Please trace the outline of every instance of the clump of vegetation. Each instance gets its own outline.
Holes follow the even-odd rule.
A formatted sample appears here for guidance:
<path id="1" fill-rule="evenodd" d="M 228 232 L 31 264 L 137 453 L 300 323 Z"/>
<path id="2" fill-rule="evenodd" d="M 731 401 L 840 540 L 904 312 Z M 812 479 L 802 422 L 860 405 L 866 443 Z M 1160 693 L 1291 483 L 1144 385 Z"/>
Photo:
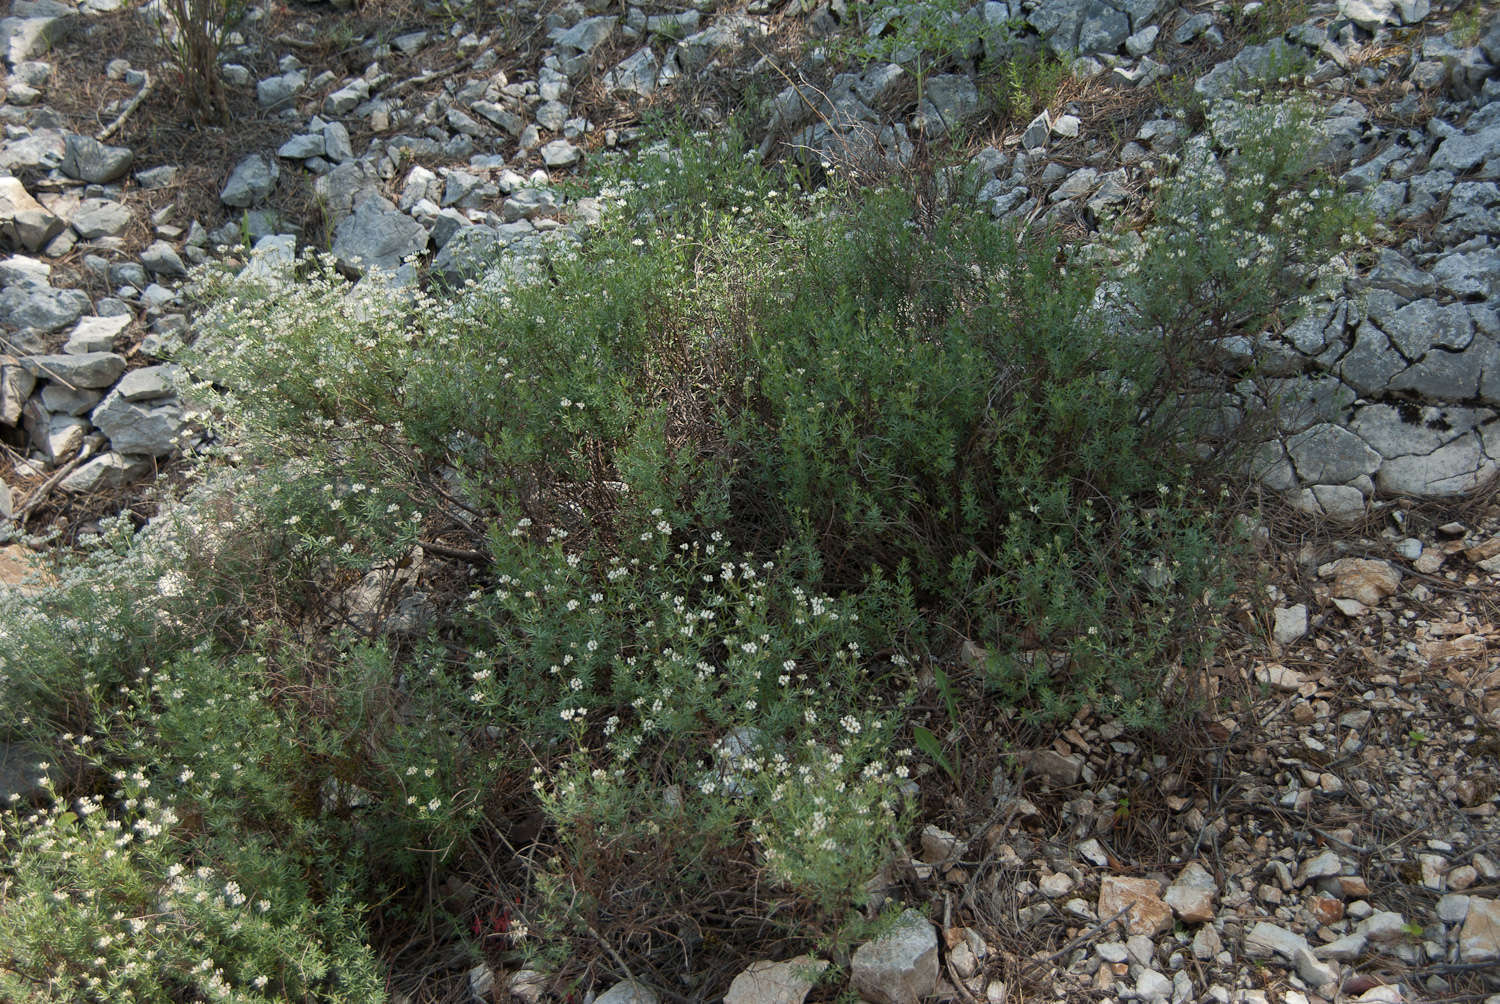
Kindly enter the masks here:
<path id="1" fill-rule="evenodd" d="M 159 36 L 168 61 L 180 76 L 185 94 L 191 107 L 198 114 L 212 117 L 221 124 L 227 124 L 229 117 L 228 103 L 220 68 L 220 60 L 228 35 L 244 15 L 246 8 L 245 0 L 163 0 Z"/>
<path id="2" fill-rule="evenodd" d="M 456 290 L 420 293 L 346 282 L 318 259 L 259 279 L 220 268 L 200 276 L 200 419 L 216 436 L 187 498 L 142 534 L 116 526 L 41 599 L 6 598 L 0 616 L 4 732 L 57 747 L 64 779 L 38 812 L 5 816 L 9 890 L 0 907 L 4 992 L 25 1000 L 98 994 L 369 1001 L 415 943 L 429 959 L 434 938 L 495 963 L 544 965 L 564 980 L 628 962 L 637 976 L 687 973 L 705 998 L 723 990 L 737 946 L 779 929 L 786 938 L 844 946 L 863 922 L 869 880 L 909 832 L 919 749 L 956 777 L 960 766 L 909 713 L 923 667 L 940 667 L 950 715 L 953 685 L 1040 722 L 1063 722 L 1085 704 L 1139 727 L 1166 728 L 1200 705 L 1191 681 L 1210 653 L 1233 581 L 1211 464 L 1195 452 L 1216 399 L 1196 376 L 1224 334 L 1251 331 L 1301 294 L 1344 217 L 1283 144 L 1267 154 L 1253 135 L 1281 136 L 1281 119 L 1247 116 L 1242 139 L 1166 185 L 1161 216 L 1113 272 L 1056 243 L 1024 241 L 963 205 L 919 213 L 904 192 L 805 191 L 743 156 L 737 140 L 669 142 L 600 176 L 607 218 L 582 244 L 556 242 L 536 268 L 499 267 Z M 1265 240 L 1247 245 L 1237 226 L 1267 228 Z"/>
<path id="3" fill-rule="evenodd" d="M 914 3 L 901 0 L 878 0 L 873 3 L 852 8 L 859 19 L 856 34 L 838 40 L 834 47 L 841 55 L 866 62 L 898 63 L 910 67 L 916 86 L 916 105 L 921 109 L 927 78 L 946 61 L 967 56 L 978 46 L 984 27 L 975 7 L 960 0 L 926 0 Z"/>

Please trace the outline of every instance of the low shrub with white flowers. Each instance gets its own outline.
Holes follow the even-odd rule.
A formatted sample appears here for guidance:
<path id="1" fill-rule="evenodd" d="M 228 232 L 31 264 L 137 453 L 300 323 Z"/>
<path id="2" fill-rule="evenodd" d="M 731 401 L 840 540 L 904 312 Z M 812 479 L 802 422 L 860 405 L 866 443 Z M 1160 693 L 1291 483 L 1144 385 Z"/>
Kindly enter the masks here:
<path id="1" fill-rule="evenodd" d="M 604 219 L 585 239 L 549 238 L 526 268 L 501 268 L 452 289 L 349 285 L 323 260 L 200 272 L 193 419 L 208 437 L 185 489 L 144 532 L 116 523 L 41 596 L 0 599 L 0 714 L 6 736 L 58 751 L 54 786 L 41 804 L 0 815 L 10 854 L 0 879 L 0 997 L 370 1001 L 461 982 L 472 963 L 545 966 L 560 982 L 622 969 L 665 979 L 695 971 L 694 997 L 722 993 L 738 946 L 775 936 L 840 949 L 868 918 L 873 879 L 911 834 L 927 785 L 979 775 L 959 748 L 967 727 L 1009 717 L 1053 725 L 1088 707 L 1133 727 L 1163 728 L 1196 711 L 1233 581 L 1234 538 L 1218 489 L 1234 453 L 1199 453 L 1222 379 L 1204 379 L 1225 338 L 1254 336 L 1313 289 L 1357 214 L 1297 153 L 1303 111 L 1246 98 L 1213 111 L 1217 148 L 1191 148 L 1157 197 L 1155 222 L 1101 256 L 1018 236 L 964 205 L 919 209 L 904 191 L 806 190 L 745 154 L 737 136 L 662 143 L 593 177 Z"/>

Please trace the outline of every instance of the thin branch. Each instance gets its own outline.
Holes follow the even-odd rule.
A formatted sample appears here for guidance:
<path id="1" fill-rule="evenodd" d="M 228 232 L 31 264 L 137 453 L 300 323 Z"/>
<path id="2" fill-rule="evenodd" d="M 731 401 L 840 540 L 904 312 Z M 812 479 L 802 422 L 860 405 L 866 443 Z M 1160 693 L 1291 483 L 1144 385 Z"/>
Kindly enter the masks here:
<path id="1" fill-rule="evenodd" d="M 155 81 L 147 72 L 145 81 L 136 93 L 126 104 L 118 116 L 104 130 L 97 134 L 96 139 L 101 142 L 107 141 L 118 131 L 143 102 L 153 89 Z"/>

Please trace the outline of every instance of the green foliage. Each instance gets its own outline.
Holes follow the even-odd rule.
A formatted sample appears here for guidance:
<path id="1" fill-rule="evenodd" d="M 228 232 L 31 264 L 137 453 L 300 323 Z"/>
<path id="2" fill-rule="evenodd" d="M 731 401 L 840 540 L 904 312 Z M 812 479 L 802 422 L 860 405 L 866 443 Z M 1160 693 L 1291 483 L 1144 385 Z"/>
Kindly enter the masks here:
<path id="1" fill-rule="evenodd" d="M 1485 7 L 1479 3 L 1460 4 L 1453 12 L 1450 28 L 1450 33 L 1459 46 L 1475 46 L 1483 33 Z"/>
<path id="2" fill-rule="evenodd" d="M 998 66 L 994 74 L 993 91 L 996 115 L 1002 121 L 1019 123 L 1028 122 L 1040 112 L 1052 104 L 1057 91 L 1072 75 L 1070 61 L 1056 56 L 1044 50 L 1026 50 L 1014 53 Z"/>
<path id="3" fill-rule="evenodd" d="M 1189 682 L 1213 650 L 1234 554 L 1209 463 L 1196 452 L 1221 405 L 1203 371 L 1223 338 L 1252 337 L 1309 290 L 1355 216 L 1299 153 L 1299 112 L 1243 103 L 1208 110 L 1218 149 L 1192 147 L 1158 198 L 1156 222 L 1102 261 L 1047 242 L 1025 242 L 965 207 L 921 211 L 900 191 L 806 193 L 745 157 L 736 138 L 661 145 L 598 176 L 605 220 L 581 243 L 554 232 L 529 261 L 500 267 L 455 290 L 420 293 L 366 281 L 351 289 L 323 260 L 200 275 L 195 419 L 216 434 L 184 499 L 140 535 L 118 525 L 39 599 L 5 598 L 0 623 L 4 730 L 67 750 L 68 787 L 50 808 L 3 822 L 12 847 L 0 925 L 16 980 L 61 971 L 69 994 L 122 991 L 160 1000 L 180 989 L 325 1000 L 378 998 L 367 916 L 450 943 L 470 937 L 472 916 L 429 891 L 490 870 L 510 818 L 530 812 L 545 825 L 513 865 L 521 898 L 511 941 L 523 952 L 536 940 L 569 975 L 597 952 L 598 931 L 642 964 L 680 972 L 682 944 L 729 944 L 778 924 L 788 937 L 845 943 L 862 929 L 853 908 L 910 819 L 907 735 L 955 779 L 960 753 L 908 719 L 917 659 L 940 664 L 972 640 L 988 697 L 1036 720 L 1063 721 L 1086 703 L 1133 726 L 1165 727 L 1197 705 Z M 417 586 L 429 592 L 431 621 L 390 616 Z M 204 941 L 166 947 L 178 922 L 196 924 Z M 950 724 L 958 724 L 957 680 L 938 684 Z M 49 913 L 69 932 L 51 947 L 42 938 Z"/>

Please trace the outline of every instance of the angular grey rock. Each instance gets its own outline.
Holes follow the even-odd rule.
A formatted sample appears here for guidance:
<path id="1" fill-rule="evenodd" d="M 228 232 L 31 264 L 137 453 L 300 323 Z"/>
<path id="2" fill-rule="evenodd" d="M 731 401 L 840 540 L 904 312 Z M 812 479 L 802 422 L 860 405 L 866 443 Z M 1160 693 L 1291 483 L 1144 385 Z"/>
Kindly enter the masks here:
<path id="1" fill-rule="evenodd" d="M 14 173 L 44 173 L 59 167 L 66 151 L 64 134 L 56 129 L 35 129 L 29 135 L 0 144 L 0 167 Z"/>
<path id="2" fill-rule="evenodd" d="M 802 1004 L 817 979 L 829 964 L 826 960 L 819 960 L 803 955 L 782 962 L 758 961 L 751 964 L 733 980 L 724 998 L 724 1004 Z"/>
<path id="3" fill-rule="evenodd" d="M 1316 879 L 1337 876 L 1343 872 L 1343 863 L 1336 852 L 1328 848 L 1301 864 L 1293 883 L 1299 888 Z"/>
<path id="4" fill-rule="evenodd" d="M 1353 347 L 1338 362 L 1338 374 L 1342 380 L 1364 395 L 1379 395 L 1387 389 L 1390 379 L 1406 367 L 1406 362 L 1391 346 L 1386 334 L 1373 323 L 1365 321 L 1357 330 Z"/>
<path id="5" fill-rule="evenodd" d="M 1092 191 L 1098 179 L 1098 170 L 1086 167 L 1075 170 L 1067 178 L 1048 198 L 1055 202 L 1084 195 Z"/>
<path id="6" fill-rule="evenodd" d="M 586 18 L 570 28 L 556 31 L 554 35 L 554 43 L 560 48 L 586 54 L 591 52 L 609 38 L 613 34 L 619 18 L 611 16 Z"/>
<path id="7" fill-rule="evenodd" d="M 938 976 L 938 944 L 935 929 L 920 913 L 909 909 L 901 914 L 890 931 L 856 950 L 852 958 L 851 981 L 854 989 L 873 1004 L 916 1004 L 934 992 Z"/>
<path id="8" fill-rule="evenodd" d="M 646 97 L 654 93 L 661 66 L 657 56 L 648 45 L 628 57 L 605 75 L 604 82 L 606 88 L 613 92 L 624 92 Z"/>
<path id="9" fill-rule="evenodd" d="M 117 388 L 91 413 L 91 420 L 109 439 L 112 449 L 126 455 L 167 456 L 177 447 L 176 439 L 183 425 L 181 405 L 174 400 L 137 403 L 126 399 Z"/>
<path id="10" fill-rule="evenodd" d="M 450 129 L 460 134 L 475 138 L 484 138 L 489 132 L 475 119 L 458 107 L 450 107 L 445 116 L 445 121 Z"/>
<path id="11" fill-rule="evenodd" d="M 460 229 L 445 243 L 432 262 L 432 272 L 449 285 L 457 285 L 465 279 L 479 275 L 498 262 L 504 251 L 504 243 L 493 228 L 480 226 L 471 226 Z"/>
<path id="12" fill-rule="evenodd" d="M 1436 283 L 1432 275 L 1417 268 L 1398 252 L 1388 248 L 1378 250 L 1376 266 L 1371 270 L 1368 280 L 1372 287 L 1390 291 L 1399 296 L 1414 300 L 1419 298 L 1430 297 L 1436 290 Z"/>
<path id="13" fill-rule="evenodd" d="M 133 161 L 133 153 L 129 148 L 108 146 L 90 137 L 76 134 L 68 134 L 65 141 L 65 152 L 60 168 L 67 176 L 87 182 L 103 184 L 114 181 L 127 173 Z"/>
<path id="14" fill-rule="evenodd" d="M 763 33 L 766 29 L 761 23 L 743 15 L 733 13 L 722 15 L 706 29 L 684 38 L 676 50 L 677 60 L 683 72 L 693 73 L 703 67 L 719 52 L 736 47 Z"/>
<path id="15" fill-rule="evenodd" d="M 1153 49 L 1160 31 L 1159 26 L 1151 25 L 1127 37 L 1124 43 L 1128 54 L 1135 59 L 1149 54 Z"/>
<path id="16" fill-rule="evenodd" d="M 627 981 L 616 984 L 602 995 L 595 999 L 594 1004 L 659 1004 L 658 996 L 649 987 L 639 983 Z"/>
<path id="17" fill-rule="evenodd" d="M 1394 0 L 1338 0 L 1337 9 L 1341 17 L 1352 22 L 1367 31 L 1373 32 L 1386 25 L 1398 23 L 1399 19 L 1395 12 Z"/>
<path id="18" fill-rule="evenodd" d="M 1453 497 L 1471 492 L 1483 484 L 1500 468 L 1500 464 L 1486 454 L 1484 439 L 1476 432 L 1465 432 L 1430 453 L 1399 457 L 1383 462 L 1375 478 L 1378 489 L 1384 494 L 1431 498 Z"/>
<path id="19" fill-rule="evenodd" d="M 1290 500 L 1294 507 L 1303 512 L 1324 517 L 1339 523 L 1351 523 L 1363 519 L 1367 511 L 1366 495 L 1357 487 L 1346 485 L 1313 485 L 1302 490 Z"/>
<path id="20" fill-rule="evenodd" d="M 115 452 L 110 452 L 87 462 L 62 480 L 59 485 L 60 489 L 71 494 L 87 494 L 97 491 L 121 487 L 143 479 L 153 472 L 155 465 L 149 457 L 125 456 Z"/>
<path id="21" fill-rule="evenodd" d="M 42 332 L 53 332 L 74 323 L 91 304 L 87 295 L 78 290 L 16 285 L 8 287 L 0 294 L 0 324 L 17 329 L 32 329 Z"/>
<path id="22" fill-rule="evenodd" d="M 1137 978 L 1135 988 L 1135 995 L 1136 999 L 1159 1004 L 1163 1004 L 1171 998 L 1173 987 L 1173 982 L 1163 975 L 1149 968 L 1142 968 Z"/>
<path id="23" fill-rule="evenodd" d="M 1288 439 L 1286 449 L 1299 476 L 1304 482 L 1320 484 L 1345 484 L 1359 477 L 1371 475 L 1380 467 L 1381 456 L 1356 435 L 1339 426 L 1325 423 L 1313 427 Z"/>
<path id="24" fill-rule="evenodd" d="M 328 95 L 323 102 L 323 113 L 332 116 L 342 116 L 352 111 L 370 97 L 370 84 L 361 77 L 347 85 Z"/>
<path id="25" fill-rule="evenodd" d="M 142 189 L 152 191 L 167 188 L 174 184 L 179 168 L 173 165 L 163 165 L 136 172 L 135 179 Z"/>
<path id="26" fill-rule="evenodd" d="M 44 247 L 65 228 L 66 224 L 32 197 L 21 181 L 13 177 L 0 177 L 0 240 L 11 247 L 34 252 Z"/>
<path id="27" fill-rule="evenodd" d="M 1481 374 L 1465 353 L 1433 348 L 1418 361 L 1388 380 L 1387 389 L 1394 391 L 1410 391 L 1427 400 L 1450 401 L 1464 401 L 1476 396 Z"/>
<path id="28" fill-rule="evenodd" d="M 429 236 L 421 224 L 400 212 L 383 199 L 370 196 L 358 205 L 353 214 L 341 221 L 335 230 L 332 252 L 345 265 L 394 271 L 402 265 L 405 258 L 426 251 Z"/>
<path id="29" fill-rule="evenodd" d="M 92 410 L 104 396 L 101 390 L 77 390 L 54 383 L 47 383 L 42 389 L 40 395 L 42 405 L 47 411 L 57 415 L 81 416 Z"/>
<path id="30" fill-rule="evenodd" d="M 1115 54 L 1131 32 L 1129 17 L 1125 13 L 1100 2 L 1090 8 L 1080 27 L 1075 50 L 1081 54 L 1103 53 Z"/>
<path id="31" fill-rule="evenodd" d="M 141 252 L 141 262 L 152 274 L 178 277 L 187 275 L 186 265 L 171 244 L 158 239 Z"/>
<path id="32" fill-rule="evenodd" d="M 1363 934 L 1355 933 L 1318 947 L 1314 951 L 1314 955 L 1319 958 L 1340 961 L 1355 961 L 1365 954 L 1367 947 L 1367 940 Z"/>
<path id="33" fill-rule="evenodd" d="M 233 170 L 219 198 L 226 205 L 238 208 L 248 208 L 267 197 L 274 189 L 280 174 L 280 170 L 274 159 L 260 154 L 252 154 L 242 159 Z"/>
<path id="34" fill-rule="evenodd" d="M 1163 894 L 1163 900 L 1183 923 L 1206 923 L 1214 918 L 1213 902 L 1218 890 L 1216 880 L 1202 865 L 1195 861 L 1187 864 Z"/>
<path id="35" fill-rule="evenodd" d="M 1279 956 L 1289 961 L 1293 960 L 1300 951 L 1309 948 L 1307 941 L 1302 936 L 1267 922 L 1257 922 L 1245 939 L 1245 949 L 1252 958 L 1268 958 L 1273 956 Z"/>
<path id="36" fill-rule="evenodd" d="M 1457 173 L 1465 172 L 1487 161 L 1500 159 L 1500 123 L 1483 129 L 1476 133 L 1456 132 L 1443 140 L 1434 153 L 1428 165 L 1430 170 L 1442 170 Z"/>
<path id="37" fill-rule="evenodd" d="M 0 287 L 15 285 L 34 286 L 47 286 L 50 282 L 51 266 L 44 262 L 22 255 L 13 255 L 0 262 Z"/>
<path id="38" fill-rule="evenodd" d="M 1275 40 L 1267 44 L 1247 46 L 1232 59 L 1218 64 L 1195 82 L 1194 89 L 1200 96 L 1211 98 L 1222 97 L 1237 89 L 1263 81 L 1278 70 L 1297 65 L 1300 53 L 1295 46 L 1280 40 Z"/>
<path id="39" fill-rule="evenodd" d="M 106 199 L 85 199 L 71 217 L 70 224 L 82 239 L 89 240 L 110 236 L 117 236 L 129 226 L 132 216 L 128 207 L 121 203 Z"/>
<path id="40" fill-rule="evenodd" d="M 1470 896 L 1458 894 L 1448 894 L 1439 898 L 1435 908 L 1435 912 L 1439 920 L 1446 924 L 1461 924 L 1465 921 L 1469 908 Z"/>
<path id="41" fill-rule="evenodd" d="M 540 151 L 544 162 L 548 168 L 570 166 L 578 162 L 581 156 L 579 149 L 572 144 L 565 140 L 555 140 L 544 145 Z"/>
<path id="42" fill-rule="evenodd" d="M 451 170 L 445 181 L 440 203 L 442 207 L 461 206 L 467 208 L 477 208 L 482 204 L 486 189 L 491 196 L 496 192 L 495 187 L 486 183 L 484 179 L 462 170 Z"/>
<path id="43" fill-rule="evenodd" d="M 30 443 L 45 455 L 49 464 L 57 465 L 74 456 L 82 447 L 90 426 L 88 420 L 68 415 L 54 415 L 30 411 L 36 404 L 35 400 L 28 408 L 27 423 Z"/>
<path id="44" fill-rule="evenodd" d="M 1389 336 L 1392 344 L 1408 359 L 1420 359 L 1433 345 L 1458 350 L 1465 349 L 1473 338 L 1472 321 L 1466 308 L 1461 304 L 1440 305 L 1433 299 L 1421 299 L 1409 303 L 1390 312 L 1377 315 L 1375 310 L 1371 309 L 1371 316 Z"/>
<path id="45" fill-rule="evenodd" d="M 1500 299 L 1500 252 L 1493 248 L 1484 248 L 1475 251 L 1445 254 L 1432 265 L 1432 274 L 1439 287 L 1445 292 L 1456 297 L 1485 297 L 1493 300 Z"/>
<path id="46" fill-rule="evenodd" d="M 257 103 L 262 109 L 274 109 L 290 102 L 305 87 L 307 78 L 305 71 L 298 69 L 286 73 L 264 79 L 257 83 L 256 91 Z"/>
<path id="47" fill-rule="evenodd" d="M 0 423 L 13 427 L 17 426 L 21 419 L 22 411 L 36 384 L 36 377 L 18 364 L 2 364 L 0 368 Z"/>
<path id="48" fill-rule="evenodd" d="M 558 204 L 558 196 L 551 188 L 530 187 L 517 190 L 502 203 L 500 216 L 503 222 L 511 223 L 521 219 L 530 219 L 542 213 L 556 208 Z"/>
<path id="49" fill-rule="evenodd" d="M 1038 750 L 1027 763 L 1028 771 L 1045 779 L 1054 787 L 1070 787 L 1079 783 L 1082 775 L 1083 759 L 1076 755 L 1063 755 L 1049 749 Z"/>
<path id="50" fill-rule="evenodd" d="M 124 357 L 113 353 L 96 352 L 76 355 L 57 354 L 21 357 L 20 364 L 36 378 L 56 381 L 72 387 L 89 389 L 109 387 L 115 383 L 124 372 L 126 364 Z"/>
<path id="51" fill-rule="evenodd" d="M 71 33 L 79 18 L 72 14 L 65 16 L 17 16 L 0 19 L 0 53 L 12 66 L 41 54 Z"/>
<path id="52" fill-rule="evenodd" d="M 1360 922 L 1357 929 L 1370 943 L 1380 945 L 1391 945 L 1405 942 L 1409 936 L 1405 920 L 1401 914 L 1391 911 L 1379 911 Z"/>
<path id="53" fill-rule="evenodd" d="M 1213 26 L 1213 15 L 1206 12 L 1198 12 L 1186 18 L 1181 22 L 1173 33 L 1173 41 L 1179 45 L 1187 44 Z"/>
<path id="54" fill-rule="evenodd" d="M 517 136 L 526 128 L 526 120 L 518 114 L 496 103 L 485 101 L 477 101 L 470 106 L 473 111 L 507 132 L 512 136 Z"/>
<path id="55" fill-rule="evenodd" d="M 941 133 L 962 124 L 979 107 L 979 94 L 973 80 L 963 74 L 942 74 L 930 78 L 926 83 L 923 100 L 913 121 L 914 125 L 930 133 Z"/>
<path id="56" fill-rule="evenodd" d="M 555 101 L 541 103 L 534 111 L 536 122 L 543 128 L 552 132 L 560 131 L 568 117 L 568 107 L 562 103 Z"/>
<path id="57" fill-rule="evenodd" d="M 79 355 L 94 352 L 110 352 L 114 341 L 132 322 L 132 316 L 128 314 L 112 316 L 98 316 L 82 317 L 71 332 L 63 348 L 64 353 L 70 355 Z"/>
<path id="58" fill-rule="evenodd" d="M 353 160 L 355 155 L 347 128 L 340 122 L 326 122 L 322 130 L 322 134 L 324 142 L 324 157 L 338 165 Z"/>
<path id="59" fill-rule="evenodd" d="M 381 180 L 375 169 L 363 159 L 342 164 L 314 180 L 314 193 L 326 218 L 335 222 L 347 216 L 360 201 L 380 193 Z"/>
<path id="60" fill-rule="evenodd" d="M 277 151 L 277 156 L 282 158 L 303 160 L 324 155 L 326 151 L 324 136 L 320 133 L 294 135 L 279 147 Z"/>
<path id="61" fill-rule="evenodd" d="M 1045 145 L 1051 133 L 1051 122 L 1050 117 L 1044 108 L 1028 125 L 1021 138 L 1021 144 L 1024 149 L 1030 151 L 1037 150 Z"/>
<path id="62" fill-rule="evenodd" d="M 171 364 L 144 367 L 128 372 L 115 387 L 113 393 L 128 402 L 150 401 L 175 395 L 177 382 L 181 372 L 180 367 Z"/>

